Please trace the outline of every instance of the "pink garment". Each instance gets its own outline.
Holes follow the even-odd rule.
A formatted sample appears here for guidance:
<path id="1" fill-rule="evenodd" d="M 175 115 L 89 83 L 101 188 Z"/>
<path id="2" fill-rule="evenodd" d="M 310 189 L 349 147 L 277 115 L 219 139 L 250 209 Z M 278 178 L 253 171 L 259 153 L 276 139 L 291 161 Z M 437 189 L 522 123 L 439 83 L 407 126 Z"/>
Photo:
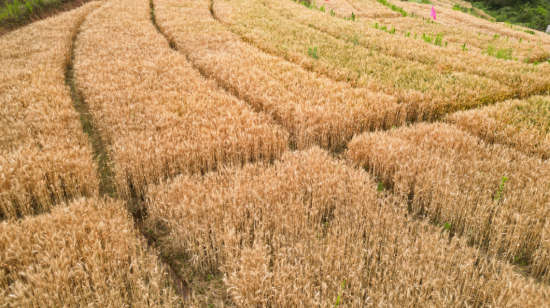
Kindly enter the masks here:
<path id="1" fill-rule="evenodd" d="M 431 11 L 431 15 L 429 16 L 433 17 L 434 20 L 436 20 L 436 12 L 433 6 L 432 5 Z"/>

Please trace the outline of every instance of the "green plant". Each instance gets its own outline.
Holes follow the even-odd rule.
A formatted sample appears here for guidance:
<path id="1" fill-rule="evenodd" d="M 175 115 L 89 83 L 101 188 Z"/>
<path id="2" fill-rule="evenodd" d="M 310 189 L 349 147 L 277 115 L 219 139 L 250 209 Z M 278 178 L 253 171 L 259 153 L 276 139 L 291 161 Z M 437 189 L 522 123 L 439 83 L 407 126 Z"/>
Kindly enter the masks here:
<path id="1" fill-rule="evenodd" d="M 501 199 L 503 191 L 504 191 L 506 182 L 508 181 L 508 178 L 504 176 L 505 177 L 502 177 L 500 185 L 495 198 L 494 200 L 497 201 Z"/>
<path id="2" fill-rule="evenodd" d="M 336 13 L 331 9 L 330 11 L 330 15 L 333 17 L 335 17 Z"/>
<path id="3" fill-rule="evenodd" d="M 433 37 L 431 36 L 429 36 L 425 34 L 424 35 L 423 33 L 422 38 L 426 43 L 430 43 L 431 44 L 433 40 Z"/>
<path id="4" fill-rule="evenodd" d="M 380 192 L 381 192 L 385 189 L 384 188 L 383 182 L 379 182 L 378 185 L 377 191 Z"/>
<path id="5" fill-rule="evenodd" d="M 466 44 L 463 44 L 462 47 L 462 51 L 468 51 L 467 47 L 466 49 Z"/>
<path id="6" fill-rule="evenodd" d="M 337 297 L 335 304 L 335 307 L 338 307 L 339 305 L 342 293 L 345 288 L 346 284 L 346 280 L 344 278 L 344 281 L 343 281 L 341 290 Z"/>
<path id="7" fill-rule="evenodd" d="M 322 8 L 318 9 L 320 10 L 318 11 L 325 12 L 325 6 L 324 5 L 320 7 Z"/>
<path id="8" fill-rule="evenodd" d="M 512 59 L 512 56 L 513 50 L 504 48 L 498 49 L 491 45 L 489 45 L 487 49 L 484 53 L 488 55 L 499 59 L 510 60 Z"/>
<path id="9" fill-rule="evenodd" d="M 376 0 L 380 3 L 390 8 L 392 10 L 401 13 L 403 17 L 405 17 L 409 14 L 405 11 L 400 7 L 398 7 L 392 4 L 386 0 Z"/>
<path id="10" fill-rule="evenodd" d="M 25 2 L 25 5 L 28 11 L 31 13 L 33 12 L 33 7 L 31 3 L 29 2 Z"/>
<path id="11" fill-rule="evenodd" d="M 310 46 L 308 49 L 308 55 L 315 59 L 318 59 L 318 48 L 316 47 L 313 48 L 313 50 Z"/>
<path id="12" fill-rule="evenodd" d="M 442 46 L 442 34 L 438 34 L 436 38 L 435 37 L 435 41 L 434 44 L 438 46 Z"/>

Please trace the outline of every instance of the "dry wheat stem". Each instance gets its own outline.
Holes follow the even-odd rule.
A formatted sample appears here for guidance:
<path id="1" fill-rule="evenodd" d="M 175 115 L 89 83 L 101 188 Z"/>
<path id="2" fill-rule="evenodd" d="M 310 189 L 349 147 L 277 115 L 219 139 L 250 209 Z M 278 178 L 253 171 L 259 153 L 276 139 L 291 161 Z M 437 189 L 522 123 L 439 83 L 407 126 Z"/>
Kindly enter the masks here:
<path id="1" fill-rule="evenodd" d="M 107 200 L 87 199 L 79 199 L 67 205 L 62 204 L 52 209 L 51 213 L 21 220 L 0 223 L 0 307 L 79 307 L 83 306 L 96 307 L 173 307 L 177 303 L 165 273 L 154 254 L 147 251 L 145 243 L 138 239 L 133 225 L 127 214 L 125 203 Z"/>
<path id="2" fill-rule="evenodd" d="M 118 191 L 124 199 L 134 194 L 137 198 L 142 197 L 147 185 L 180 173 L 192 173 L 208 171 L 223 165 L 241 165 L 249 161 L 271 161 L 279 157 L 287 146 L 287 133 L 272 123 L 267 115 L 255 113 L 243 102 L 232 97 L 221 90 L 212 82 L 203 78 L 186 60 L 184 56 L 170 49 L 168 42 L 155 28 L 150 19 L 149 2 L 145 0 L 135 1 L 126 0 L 109 3 L 88 17 L 77 40 L 75 69 L 78 84 L 88 104 L 95 123 L 109 147 L 114 167 Z"/>
<path id="3" fill-rule="evenodd" d="M 267 54 L 243 42 L 235 35 L 215 20 L 210 13 L 210 0 L 191 0 L 182 5 L 178 0 L 155 0 L 155 14 L 158 26 L 193 63 L 205 74 L 214 78 L 220 84 L 248 102 L 256 109 L 266 112 L 291 133 L 291 143 L 301 150 L 315 144 L 336 151 L 344 147 L 354 135 L 366 130 L 386 129 L 396 125 L 404 124 L 406 116 L 404 107 L 398 105 L 395 98 L 379 93 L 374 93 L 365 89 L 356 89 L 343 82 L 337 82 L 306 70 L 297 65 Z M 225 14 L 218 9 L 216 14 Z"/>
<path id="4" fill-rule="evenodd" d="M 536 66 L 515 61 L 498 60 L 493 57 L 479 53 L 461 51 L 461 46 L 437 46 L 432 43 L 427 43 L 422 38 L 406 37 L 401 33 L 392 34 L 382 30 L 374 28 L 372 22 L 367 23 L 361 20 L 355 22 L 332 17 L 328 14 L 302 6 L 290 1 L 280 3 L 272 0 L 261 0 L 267 3 L 274 10 L 279 12 L 286 17 L 340 39 L 360 45 L 372 50 L 377 50 L 383 53 L 399 59 L 418 62 L 433 67 L 442 74 L 453 72 L 472 74 L 494 80 L 510 88 L 511 92 L 503 93 L 498 99 L 509 97 L 526 97 L 534 94 L 545 93 L 550 90 L 550 82 L 547 77 L 550 73 L 550 66 L 546 63 Z M 546 56 L 550 58 L 550 54 L 548 51 Z"/>
<path id="5" fill-rule="evenodd" d="M 392 187 L 396 196 L 408 204 L 412 213 L 442 225 L 447 223 L 452 233 L 464 237 L 472 244 L 485 250 L 489 255 L 527 266 L 527 270 L 534 276 L 550 283 L 550 224 L 550 162 L 526 156 L 515 150 L 498 145 L 490 145 L 452 125 L 442 124 L 419 124 L 411 127 L 398 129 L 383 133 L 369 133 L 356 137 L 349 145 L 347 156 L 349 161 L 369 169 L 383 182 Z"/>
<path id="6" fill-rule="evenodd" d="M 239 168 L 227 168 L 201 176 L 183 176 L 149 189 L 147 207 L 150 227 L 159 231 L 169 231 L 169 248 L 186 256 L 190 266 L 199 272 L 214 273 L 220 270 L 225 274 L 224 281 L 235 305 L 241 307 L 333 307 L 340 296 L 339 305 L 347 307 L 505 307 L 545 307 L 549 299 L 549 289 L 515 273 L 512 267 L 494 259 L 488 259 L 476 249 L 468 247 L 467 242 L 456 237 L 449 241 L 448 235 L 429 223 L 419 221 L 407 213 L 405 206 L 397 206 L 376 189 L 371 177 L 364 171 L 346 166 L 344 162 L 331 159 L 326 152 L 314 148 L 307 151 L 287 153 L 273 165 L 255 164 Z"/>
<path id="7" fill-rule="evenodd" d="M 272 1 L 252 0 L 215 0 L 214 5 L 214 12 L 220 20 L 245 40 L 270 53 L 278 55 L 319 73 L 327 75 L 337 80 L 348 81 L 355 85 L 377 92 L 381 91 L 397 97 L 407 110 L 407 120 L 412 121 L 436 119 L 449 112 L 466 109 L 501 100 L 511 95 L 512 91 L 509 87 L 488 78 L 461 72 L 440 72 L 425 64 L 396 58 L 328 35 L 292 20 L 286 18 L 275 11 L 276 4 Z M 297 4 L 290 1 L 282 1 L 280 7 L 285 7 Z M 318 51 L 315 57 L 310 55 L 315 47 Z M 266 7 L 262 2 L 269 4 Z"/>
<path id="8" fill-rule="evenodd" d="M 479 137 L 488 143 L 497 143 L 504 144 L 524 153 L 534 155 L 544 159 L 550 158 L 550 97 L 546 96 L 535 96 L 525 100 L 512 100 L 501 103 L 485 108 L 451 114 L 446 118 L 446 122 L 457 124 L 457 126 Z"/>
<path id="9" fill-rule="evenodd" d="M 98 194 L 98 181 L 90 144 L 82 129 L 78 116 L 72 104 L 70 89 L 65 83 L 65 70 L 70 57 L 72 40 L 86 15 L 101 5 L 99 2 L 91 2 L 76 10 L 38 22 L 15 31 L 0 38 L 0 125 L 0 218 L 8 218 L 39 213 L 49 210 L 54 204 L 80 196 L 88 196 Z"/>

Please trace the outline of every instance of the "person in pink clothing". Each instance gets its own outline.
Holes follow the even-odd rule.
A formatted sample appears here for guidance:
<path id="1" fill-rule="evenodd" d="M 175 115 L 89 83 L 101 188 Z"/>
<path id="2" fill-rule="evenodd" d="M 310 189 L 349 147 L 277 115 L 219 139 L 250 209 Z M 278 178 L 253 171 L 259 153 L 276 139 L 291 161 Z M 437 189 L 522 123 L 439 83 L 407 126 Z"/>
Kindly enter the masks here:
<path id="1" fill-rule="evenodd" d="M 431 15 L 429 16 L 433 17 L 434 20 L 436 20 L 436 12 L 433 6 L 432 5 L 431 11 Z"/>

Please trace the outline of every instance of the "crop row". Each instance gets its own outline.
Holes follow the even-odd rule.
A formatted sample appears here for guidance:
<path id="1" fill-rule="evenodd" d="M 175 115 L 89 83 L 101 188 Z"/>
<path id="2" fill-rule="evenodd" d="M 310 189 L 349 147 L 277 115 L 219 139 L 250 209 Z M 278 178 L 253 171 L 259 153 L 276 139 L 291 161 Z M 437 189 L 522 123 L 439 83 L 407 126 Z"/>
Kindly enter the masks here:
<path id="1" fill-rule="evenodd" d="M 184 8 L 176 0 L 157 0 L 154 7 L 157 24 L 181 52 L 185 53 L 192 62 L 205 74 L 213 78 L 225 88 L 248 102 L 256 109 L 269 114 L 280 124 L 290 132 L 291 143 L 300 150 L 315 144 L 333 150 L 341 150 L 354 135 L 366 130 L 375 130 L 387 128 L 405 123 L 404 107 L 398 105 L 396 98 L 379 93 L 373 93 L 365 89 L 357 89 L 344 82 L 337 82 L 309 71 L 295 64 L 265 53 L 246 43 L 213 18 L 210 12 L 210 0 L 190 0 Z M 215 3 L 216 16 L 226 14 Z"/>
<path id="2" fill-rule="evenodd" d="M 401 13 L 394 11 L 387 7 L 382 5 L 374 4 L 374 5 L 359 7 L 361 6 L 354 6 L 349 3 L 345 0 L 332 0 L 330 1 L 314 1 L 315 5 L 319 7 L 324 6 L 326 12 L 333 12 L 333 15 L 337 17 L 344 18 L 349 17 L 353 14 L 362 19 L 389 18 L 401 17 L 403 15 Z"/>
<path id="3" fill-rule="evenodd" d="M 383 24 L 390 28 L 395 28 L 397 33 L 410 33 L 414 35 L 442 36 L 444 40 L 450 43 L 449 47 L 456 50 L 467 49 L 472 53 L 486 53 L 490 47 L 499 50 L 509 50 L 513 53 L 510 58 L 517 59 L 522 62 L 526 60 L 530 62 L 539 61 L 546 61 L 550 56 L 547 44 L 544 40 L 544 34 L 540 33 L 536 36 L 517 31 L 512 31 L 504 25 L 496 24 L 457 11 L 449 10 L 444 13 L 438 8 L 438 19 L 434 22 L 429 16 L 430 6 L 421 6 L 413 12 L 422 12 L 423 18 L 418 15 L 394 18 L 379 18 L 368 20 L 371 26 L 376 22 Z M 375 0 L 337 0 L 349 2 L 355 9 L 368 10 L 379 5 Z M 447 16 L 458 16 L 466 16 L 467 20 L 459 24 L 447 25 L 443 22 Z M 489 28 L 475 26 L 479 23 L 487 24 Z M 419 5 L 407 2 L 406 5 Z M 404 5 L 400 1 L 397 6 Z"/>
<path id="4" fill-rule="evenodd" d="M 538 31 L 533 34 L 525 32 L 524 29 L 517 30 L 512 28 L 504 23 L 496 23 L 483 19 L 458 11 L 439 7 L 437 13 L 437 22 L 443 26 L 449 28 L 456 27 L 467 30 L 473 33 L 484 33 L 491 36 L 495 34 L 502 36 L 518 39 L 522 39 L 522 41 L 529 41 L 540 42 L 541 46 L 550 47 L 550 37 L 543 33 Z M 405 10 L 419 12 L 416 14 L 425 18 L 429 18 L 430 6 L 412 2 L 399 3 Z"/>
<path id="5" fill-rule="evenodd" d="M 447 121 L 455 124 L 462 129 L 475 135 L 489 143 L 498 143 L 506 145 L 524 153 L 534 155 L 544 159 L 550 158 L 550 97 L 546 96 L 535 96 L 525 100 L 511 100 L 481 109 L 478 109 L 452 114 L 447 117 Z"/>
<path id="6" fill-rule="evenodd" d="M 298 306 L 332 307 L 342 305 L 353 307 L 408 307 L 427 306 L 482 307 L 488 305 L 518 307 L 525 305 L 532 307 L 547 305 L 549 288 L 522 277 L 509 265 L 487 258 L 476 249 L 468 247 L 466 240 L 455 237 L 449 241 L 447 232 L 407 214 L 406 206 L 397 206 L 376 189 L 376 185 L 367 173 L 330 158 L 328 153 L 316 148 L 301 152 L 287 153 L 272 165 L 258 164 L 247 165 L 243 168 L 226 168 L 204 175 L 178 177 L 172 182 L 150 187 L 146 203 L 150 228 L 166 234 L 169 250 L 184 256 L 196 273 L 225 273 L 224 282 L 234 304 L 240 307 L 263 306 L 279 307 Z"/>
<path id="7" fill-rule="evenodd" d="M 407 203 L 411 212 L 442 225 L 447 224 L 452 234 L 463 236 L 471 244 L 478 246 L 490 255 L 526 266 L 534 276 L 550 281 L 550 176 L 550 164 L 500 145 L 490 145 L 462 131 L 458 127 L 445 124 L 420 124 L 415 126 L 393 130 L 389 132 L 369 133 L 354 139 L 349 145 L 349 160 L 372 171 L 383 185 L 393 188 L 396 197 Z"/>
<path id="8" fill-rule="evenodd" d="M 407 107 L 407 119 L 411 121 L 436 119 L 447 113 L 497 101 L 510 96 L 513 90 L 503 84 L 485 77 L 459 72 L 440 72 L 435 67 L 412 61 L 399 59 L 345 40 L 341 40 L 294 21 L 285 18 L 259 1 L 246 0 L 215 2 L 220 4 L 218 8 L 224 5 L 231 7 L 231 14 L 220 16 L 220 20 L 245 40 L 254 44 L 261 49 L 280 56 L 320 73 L 328 75 L 337 80 L 349 81 L 354 85 L 396 96 L 399 102 Z M 218 6 L 214 5 L 214 14 Z M 295 4 L 289 1 L 284 3 Z"/>
<path id="9" fill-rule="evenodd" d="M 0 223 L 0 304 L 4 307 L 79 307 L 83 306 L 106 307 L 149 307 L 173 307 L 176 299 L 156 256 L 147 251 L 144 243 L 138 239 L 133 225 L 129 218 L 123 202 L 103 201 L 95 199 L 80 199 L 68 204 L 60 204 L 49 213 L 16 221 Z"/>
<path id="10" fill-rule="evenodd" d="M 90 112 L 105 141 L 108 145 L 114 168 L 118 192 L 124 199 L 131 196 L 142 197 L 147 185 L 183 173 L 205 172 L 223 165 L 239 165 L 251 161 L 271 161 L 279 157 L 287 146 L 287 133 L 277 126 L 265 115 L 255 113 L 247 104 L 232 97 L 221 90 L 212 82 L 205 79 L 187 62 L 184 56 L 170 49 L 168 41 L 157 31 L 151 21 L 149 1 L 128 1 L 109 2 L 108 8 L 89 16 L 83 25 L 77 42 L 75 67 L 78 84 L 90 108 Z"/>
<path id="11" fill-rule="evenodd" d="M 92 151 L 72 103 L 70 89 L 65 82 L 65 70 L 70 57 L 72 38 L 76 33 L 78 27 L 89 12 L 98 7 L 98 3 L 93 3 L 69 13 L 35 23 L 31 26 L 13 32 L 0 38 L 0 96 L 0 167 L 0 218 L 10 218 L 47 211 L 52 205 L 75 197 L 92 195 L 98 193 L 98 181 L 95 175 L 96 168 L 92 158 Z"/>
<path id="12" fill-rule="evenodd" d="M 496 60 L 481 54 L 474 54 L 437 46 L 433 44 L 427 44 L 422 39 L 417 40 L 380 31 L 363 22 L 352 22 L 332 17 L 314 10 L 309 10 L 302 8 L 290 1 L 285 1 L 281 3 L 268 0 L 263 0 L 269 7 L 290 19 L 319 30 L 332 36 L 362 46 L 371 50 L 376 50 L 398 59 L 418 62 L 435 68 L 442 73 L 457 72 L 471 74 L 492 79 L 513 89 L 513 95 L 522 97 L 550 90 L 550 82 L 546 77 L 550 72 L 550 65 L 544 64 L 540 66 L 535 66 L 512 61 Z"/>

